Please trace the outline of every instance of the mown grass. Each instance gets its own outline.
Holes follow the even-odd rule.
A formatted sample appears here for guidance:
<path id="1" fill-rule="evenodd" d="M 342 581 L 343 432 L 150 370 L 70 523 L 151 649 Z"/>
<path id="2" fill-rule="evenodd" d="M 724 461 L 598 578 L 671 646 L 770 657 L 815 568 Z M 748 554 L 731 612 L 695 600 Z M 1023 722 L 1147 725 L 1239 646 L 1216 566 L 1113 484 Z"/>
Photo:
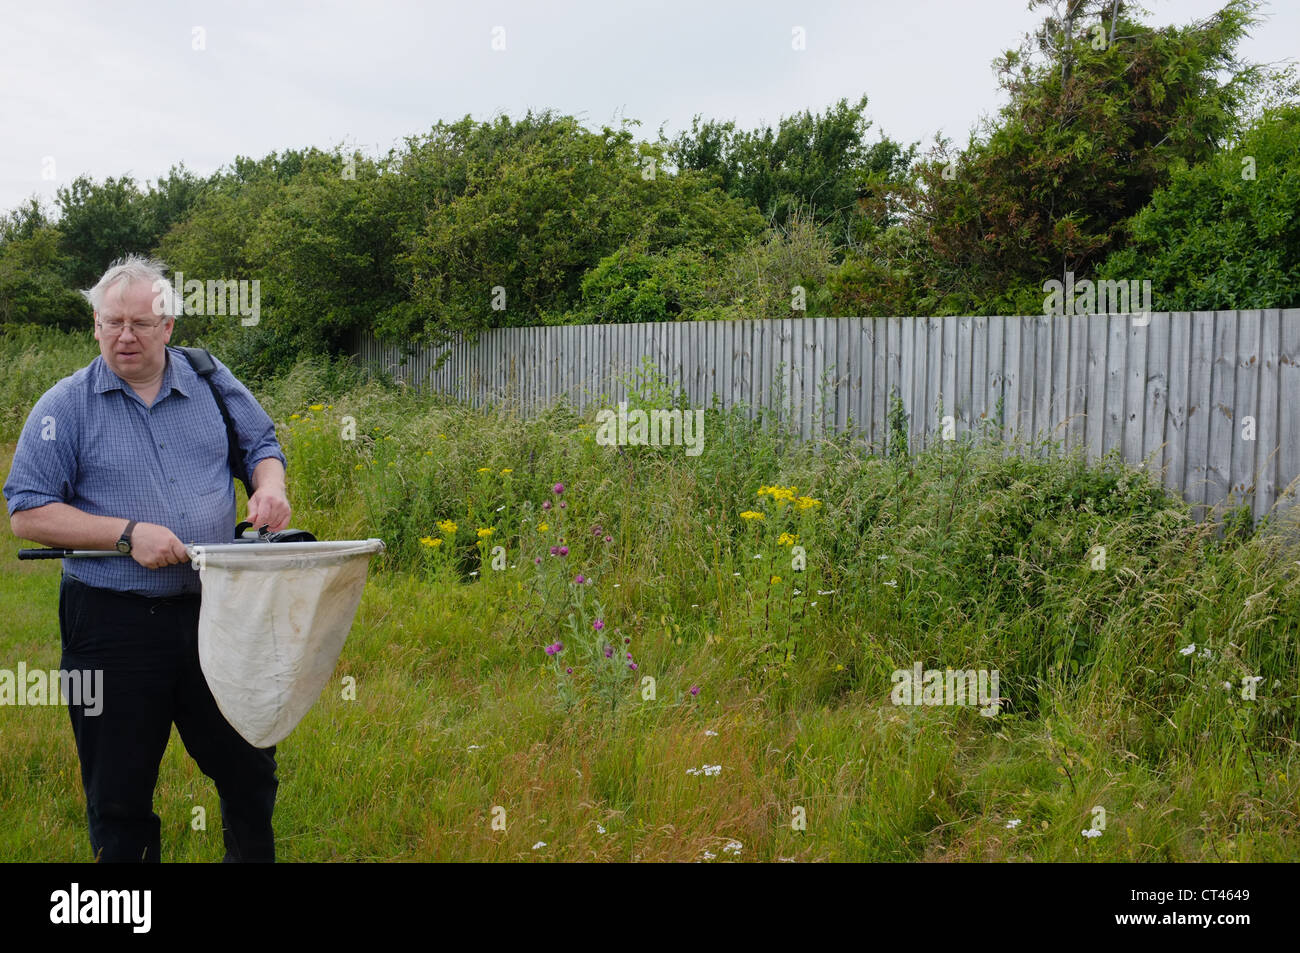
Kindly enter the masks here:
<path id="1" fill-rule="evenodd" d="M 838 439 L 800 447 L 776 421 L 707 412 L 705 450 L 601 447 L 592 420 L 559 407 L 532 421 L 502 411 L 476 412 L 364 379 L 344 368 L 299 366 L 258 393 L 282 430 L 297 525 L 326 538 L 382 537 L 386 541 L 331 686 L 279 751 L 282 783 L 276 818 L 283 860 L 1295 860 L 1300 854 L 1300 779 L 1296 714 L 1300 555 L 1283 535 L 1194 522 L 1141 471 L 959 440 L 898 461 Z M 0 858 L 18 860 L 86 858 L 84 805 L 66 712 L 53 708 L 0 708 Z M 9 561 L 0 590 L 0 668 L 57 666 L 57 565 Z M 221 853 L 215 792 L 173 738 L 162 767 L 155 806 L 164 822 L 164 860 L 215 860 Z M 1005 703 L 995 719 L 967 707 L 894 707 L 889 675 L 918 661 L 927 668 L 998 669 Z M 18 420 L 50 379 L 32 373 L 6 391 L 5 421 Z M 605 641 L 635 654 L 636 673 L 602 658 Z M 758 489 L 774 485 L 818 503 L 783 503 Z M 29 353 L 25 365 L 54 372 L 60 357 Z M 1256 701 L 1241 698 L 1241 676 L 1261 675 Z M 1102 836 L 1084 839 L 1099 806 L 1106 812 Z M 193 806 L 208 809 L 208 830 L 191 830 Z M 644 402 L 662 405 L 667 396 L 644 380 Z M 504 546 L 504 569 L 492 569 L 493 545 Z M 356 700 L 345 699 L 344 677 L 356 679 Z M 569 555 L 549 555 L 562 536 Z"/>

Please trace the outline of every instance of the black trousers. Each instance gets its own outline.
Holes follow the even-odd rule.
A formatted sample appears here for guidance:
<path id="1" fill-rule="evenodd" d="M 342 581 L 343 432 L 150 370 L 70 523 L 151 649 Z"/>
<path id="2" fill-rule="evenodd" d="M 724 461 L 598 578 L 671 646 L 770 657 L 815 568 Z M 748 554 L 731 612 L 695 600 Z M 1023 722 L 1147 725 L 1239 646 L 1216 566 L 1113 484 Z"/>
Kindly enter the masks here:
<path id="1" fill-rule="evenodd" d="M 274 861 L 273 808 L 278 784 L 274 748 L 258 749 L 243 739 L 220 713 L 200 669 L 197 644 L 200 597 L 154 598 L 87 586 L 65 575 L 61 584 L 59 610 L 63 670 L 102 671 L 102 700 L 93 706 L 68 704 L 86 797 L 90 844 L 96 859 L 105 862 L 159 862 L 162 824 L 152 805 L 159 767 L 174 721 L 188 754 L 217 786 L 227 861 Z"/>

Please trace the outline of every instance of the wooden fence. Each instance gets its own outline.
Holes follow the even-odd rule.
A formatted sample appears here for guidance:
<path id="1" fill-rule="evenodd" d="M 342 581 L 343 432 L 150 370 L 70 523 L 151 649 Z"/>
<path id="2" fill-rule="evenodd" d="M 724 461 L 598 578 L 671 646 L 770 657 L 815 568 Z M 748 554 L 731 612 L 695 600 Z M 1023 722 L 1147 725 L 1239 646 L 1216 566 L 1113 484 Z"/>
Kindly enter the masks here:
<path id="1" fill-rule="evenodd" d="M 944 416 L 956 436 L 996 423 L 999 398 L 1003 406 L 1001 432 L 1007 440 L 1051 439 L 1069 448 L 1084 447 L 1092 459 L 1115 448 L 1126 461 L 1160 472 L 1166 486 L 1182 493 L 1202 517 L 1207 507 L 1228 501 L 1250 504 L 1257 519 L 1276 503 L 1291 504 L 1300 472 L 1300 309 L 1092 316 L 825 318 L 515 328 L 486 331 L 476 343 L 419 349 L 379 343 L 367 334 L 355 342 L 360 359 L 418 387 L 441 392 L 477 406 L 508 405 L 526 413 L 564 397 L 580 410 L 594 403 L 625 401 L 631 379 L 648 357 L 670 383 L 683 389 L 694 406 L 759 406 L 783 410 L 804 438 L 850 429 L 878 449 L 885 443 L 890 395 L 897 393 L 907 414 L 913 450 L 943 438 Z"/>

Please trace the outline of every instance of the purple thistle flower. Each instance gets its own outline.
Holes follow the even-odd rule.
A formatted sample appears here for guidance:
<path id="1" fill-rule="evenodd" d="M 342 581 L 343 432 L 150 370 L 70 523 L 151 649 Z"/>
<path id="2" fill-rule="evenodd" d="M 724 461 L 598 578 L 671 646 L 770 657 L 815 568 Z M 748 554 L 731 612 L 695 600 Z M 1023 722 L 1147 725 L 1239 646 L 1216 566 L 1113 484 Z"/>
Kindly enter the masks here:
<path id="1" fill-rule="evenodd" d="M 552 546 L 549 551 L 551 555 L 558 555 L 558 547 Z"/>
<path id="2" fill-rule="evenodd" d="M 630 660 L 634 657 L 632 655 L 630 652 L 626 653 L 626 657 L 629 661 Z"/>
<path id="3" fill-rule="evenodd" d="M 604 648 L 604 654 L 606 658 L 612 658 L 613 652 L 613 647 L 608 645 Z"/>
<path id="4" fill-rule="evenodd" d="M 558 552 L 560 556 L 567 556 L 569 552 L 568 546 L 558 546 Z"/>
<path id="5" fill-rule="evenodd" d="M 578 574 L 574 579 L 575 584 L 581 585 L 586 582 L 586 578 L 583 574 Z"/>
<path id="6" fill-rule="evenodd" d="M 542 559 L 540 556 L 536 556 L 538 557 L 535 557 L 534 561 L 536 565 L 540 565 L 542 563 Z"/>
<path id="7" fill-rule="evenodd" d="M 558 483 L 553 486 L 553 492 L 557 495 L 561 495 L 564 491 L 564 486 L 562 483 Z"/>
<path id="8" fill-rule="evenodd" d="M 625 645 L 630 645 L 630 637 L 625 637 L 624 641 Z"/>
<path id="9" fill-rule="evenodd" d="M 572 675 L 573 671 L 574 670 L 570 667 L 566 667 L 566 674 L 571 675 Z"/>
<path id="10" fill-rule="evenodd" d="M 543 510 L 550 510 L 552 505 L 550 501 L 545 500 L 542 505 Z"/>
<path id="11" fill-rule="evenodd" d="M 698 686 L 692 686 L 689 691 L 690 695 L 694 696 L 698 696 L 700 690 Z"/>
<path id="12" fill-rule="evenodd" d="M 639 668 L 635 662 L 628 662 L 628 668 L 633 671 L 635 671 Z"/>
<path id="13" fill-rule="evenodd" d="M 565 501 L 561 500 L 559 503 L 559 509 L 563 509 L 567 508 L 567 504 Z"/>
<path id="14" fill-rule="evenodd" d="M 595 631 L 601 631 L 605 627 L 605 623 L 601 619 L 597 619 L 593 621 L 593 627 Z"/>
<path id="15" fill-rule="evenodd" d="M 604 537 L 604 542 L 608 543 L 612 542 L 612 536 L 608 535 L 607 535 L 605 536 Z"/>
<path id="16" fill-rule="evenodd" d="M 549 656 L 556 654 L 556 648 L 554 644 L 545 646 L 545 653 Z"/>

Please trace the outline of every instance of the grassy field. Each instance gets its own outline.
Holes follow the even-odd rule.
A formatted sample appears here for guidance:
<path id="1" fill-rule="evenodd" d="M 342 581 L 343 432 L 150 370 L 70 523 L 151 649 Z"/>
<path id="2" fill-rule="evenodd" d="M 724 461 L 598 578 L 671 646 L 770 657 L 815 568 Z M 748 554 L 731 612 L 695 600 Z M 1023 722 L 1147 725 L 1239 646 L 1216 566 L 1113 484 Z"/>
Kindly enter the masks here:
<path id="1" fill-rule="evenodd" d="M 386 540 L 331 686 L 279 751 L 281 786 L 276 821 L 282 860 L 935 860 L 1300 860 L 1300 732 L 1297 725 L 1300 551 L 1236 518 L 1199 526 L 1143 474 L 1109 460 L 1089 467 L 1043 447 L 1022 455 L 963 439 L 899 460 L 839 440 L 799 446 L 779 423 L 708 411 L 704 452 L 599 445 L 592 419 L 558 408 L 539 420 L 479 413 L 361 379 L 343 367 L 300 367 L 256 391 L 279 426 L 288 459 L 294 524 L 325 538 Z M 82 791 L 67 712 L 55 707 L 0 708 L 0 860 L 88 859 Z M 6 525 L 0 543 L 9 554 L 0 586 L 0 668 L 58 666 L 57 563 L 18 563 Z M 156 789 L 165 861 L 210 861 L 222 856 L 216 794 L 173 736 Z M 38 393 L 95 353 L 37 337 L 0 341 L 0 406 L 5 473 L 18 428 Z M 998 670 L 1002 705 L 995 718 L 968 707 L 893 705 L 891 673 L 923 668 Z M 660 407 L 671 396 L 645 377 L 640 403 Z M 1242 677 L 1260 676 L 1255 700 L 1242 698 Z M 191 829 L 193 807 L 207 809 L 207 830 Z"/>

